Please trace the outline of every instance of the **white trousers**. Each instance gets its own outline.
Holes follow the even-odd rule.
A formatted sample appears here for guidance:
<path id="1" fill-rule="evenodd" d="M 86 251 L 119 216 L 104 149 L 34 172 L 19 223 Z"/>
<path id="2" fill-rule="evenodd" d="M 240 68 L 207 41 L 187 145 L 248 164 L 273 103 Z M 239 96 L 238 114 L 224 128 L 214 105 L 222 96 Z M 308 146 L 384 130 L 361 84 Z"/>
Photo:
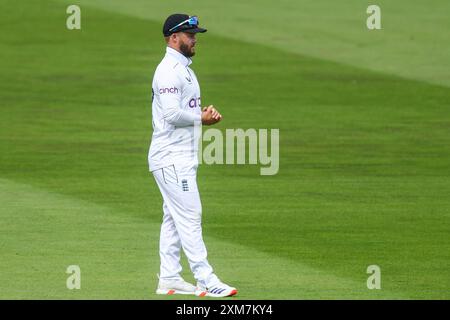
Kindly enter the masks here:
<path id="1" fill-rule="evenodd" d="M 211 287 L 219 282 L 207 260 L 207 251 L 202 236 L 201 218 L 202 214 L 202 208 L 196 180 L 196 175 L 185 175 L 181 172 L 177 170 L 175 165 L 152 171 L 163 198 L 163 219 L 160 236 L 160 279 L 181 279 L 180 273 L 182 269 L 180 262 L 180 255 L 182 247 L 189 262 L 190 267 L 198 283 L 206 287 Z"/>

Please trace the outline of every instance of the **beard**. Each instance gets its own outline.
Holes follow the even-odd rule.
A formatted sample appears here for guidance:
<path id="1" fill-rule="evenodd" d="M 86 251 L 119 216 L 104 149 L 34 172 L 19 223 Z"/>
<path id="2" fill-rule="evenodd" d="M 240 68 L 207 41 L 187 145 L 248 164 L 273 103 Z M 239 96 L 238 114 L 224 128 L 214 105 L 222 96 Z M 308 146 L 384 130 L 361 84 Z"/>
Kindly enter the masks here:
<path id="1" fill-rule="evenodd" d="M 195 51 L 192 50 L 192 47 L 190 47 L 185 43 L 181 43 L 180 46 L 180 50 L 185 57 L 189 58 L 194 56 L 195 55 Z"/>

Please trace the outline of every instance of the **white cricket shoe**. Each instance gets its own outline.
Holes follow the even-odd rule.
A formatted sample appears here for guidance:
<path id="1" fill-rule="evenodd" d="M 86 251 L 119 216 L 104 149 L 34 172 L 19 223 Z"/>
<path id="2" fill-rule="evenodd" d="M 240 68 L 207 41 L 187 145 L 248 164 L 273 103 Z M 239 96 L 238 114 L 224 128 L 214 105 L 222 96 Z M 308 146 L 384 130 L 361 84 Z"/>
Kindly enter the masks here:
<path id="1" fill-rule="evenodd" d="M 211 287 L 206 288 L 201 286 L 197 283 L 197 289 L 195 295 L 199 296 L 200 297 L 206 296 L 211 297 L 224 297 L 233 296 L 237 294 L 238 292 L 236 288 L 228 286 L 228 285 L 221 282 L 219 282 L 219 283 Z"/>
<path id="2" fill-rule="evenodd" d="M 166 280 L 160 279 L 158 285 L 158 287 L 156 291 L 157 294 L 166 295 L 178 294 L 193 295 L 196 293 L 197 288 L 193 285 L 187 282 L 182 279 L 178 280 Z"/>

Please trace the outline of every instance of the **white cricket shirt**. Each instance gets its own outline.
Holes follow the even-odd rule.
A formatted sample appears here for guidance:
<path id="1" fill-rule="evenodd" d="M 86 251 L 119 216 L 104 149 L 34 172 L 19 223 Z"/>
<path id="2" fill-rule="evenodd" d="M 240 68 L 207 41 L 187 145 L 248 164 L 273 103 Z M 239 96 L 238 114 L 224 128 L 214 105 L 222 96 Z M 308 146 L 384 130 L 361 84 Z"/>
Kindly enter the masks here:
<path id="1" fill-rule="evenodd" d="M 197 156 L 199 137 L 198 130 L 201 123 L 201 108 L 200 87 L 193 70 L 188 67 L 193 61 L 174 49 L 167 47 L 166 54 L 158 66 L 155 72 L 152 85 L 152 115 L 153 133 L 148 156 L 149 167 L 150 171 L 173 165 L 186 173 L 194 173 L 199 164 Z M 196 131 L 193 126 L 197 125 Z"/>

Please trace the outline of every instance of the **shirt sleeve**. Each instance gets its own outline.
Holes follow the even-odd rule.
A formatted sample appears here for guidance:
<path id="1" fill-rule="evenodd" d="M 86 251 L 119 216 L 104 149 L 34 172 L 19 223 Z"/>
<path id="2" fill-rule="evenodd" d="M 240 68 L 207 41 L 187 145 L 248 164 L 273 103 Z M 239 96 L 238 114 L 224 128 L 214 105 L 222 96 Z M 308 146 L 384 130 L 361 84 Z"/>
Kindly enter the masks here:
<path id="1" fill-rule="evenodd" d="M 156 78 L 156 88 L 162 108 L 162 113 L 163 119 L 172 125 L 179 127 L 192 126 L 201 121 L 201 115 L 195 114 L 182 110 L 181 104 L 182 102 L 182 84 L 175 72 L 163 72 Z"/>

